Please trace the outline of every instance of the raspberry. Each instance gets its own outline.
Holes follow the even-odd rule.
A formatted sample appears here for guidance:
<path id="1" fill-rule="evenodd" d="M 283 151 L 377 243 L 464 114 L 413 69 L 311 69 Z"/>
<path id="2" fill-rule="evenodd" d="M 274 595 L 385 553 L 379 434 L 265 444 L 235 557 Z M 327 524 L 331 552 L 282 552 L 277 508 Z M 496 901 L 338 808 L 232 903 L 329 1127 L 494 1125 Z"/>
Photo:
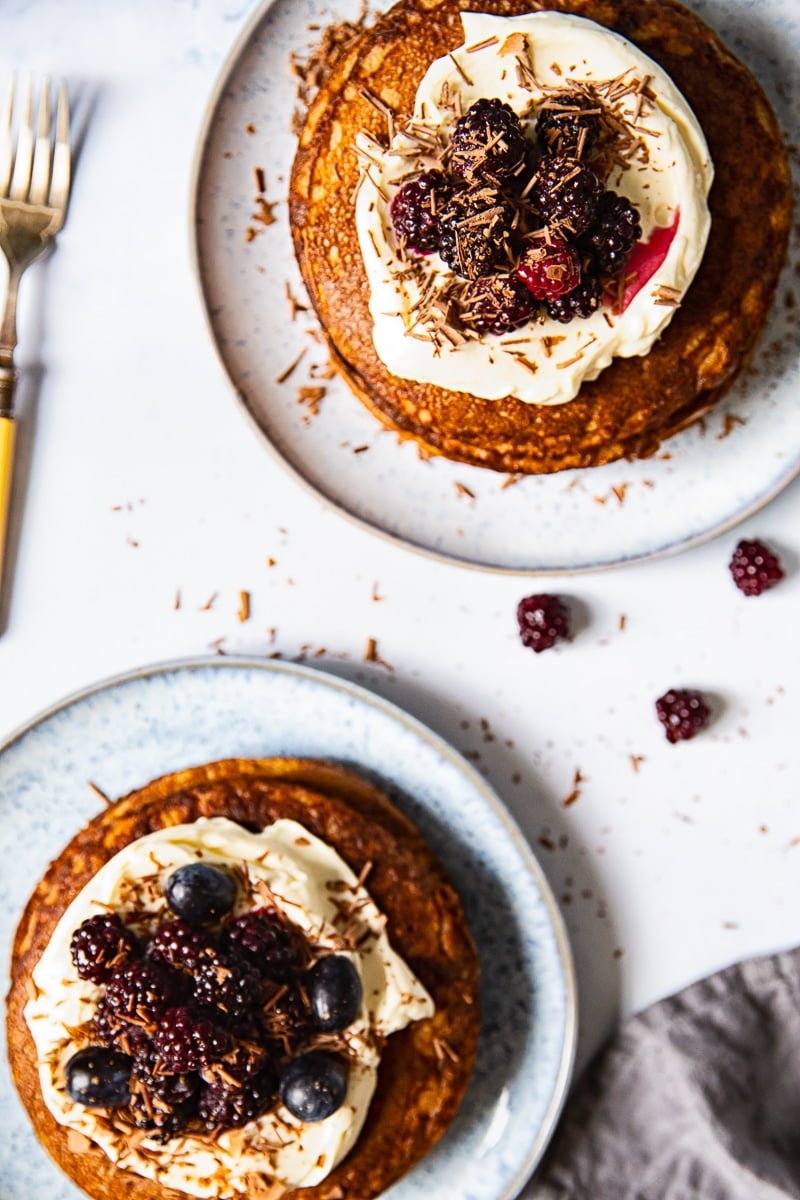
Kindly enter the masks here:
<path id="1" fill-rule="evenodd" d="M 203 961 L 214 958 L 215 950 L 210 936 L 202 929 L 190 926 L 181 919 L 167 921 L 157 930 L 148 944 L 146 953 L 148 957 L 191 972 L 195 971 Z"/>
<path id="2" fill-rule="evenodd" d="M 530 196 L 547 224 L 564 228 L 577 237 L 593 223 L 603 187 L 592 169 L 576 159 L 567 155 L 543 158 Z"/>
<path id="3" fill-rule="evenodd" d="M 517 616 L 522 644 L 538 653 L 553 647 L 559 640 L 569 638 L 569 613 L 565 605 L 557 596 L 549 594 L 537 594 L 522 599 L 518 605 Z"/>
<path id="4" fill-rule="evenodd" d="M 467 189 L 454 193 L 441 216 L 439 250 L 441 257 L 457 274 L 469 279 L 475 279 L 503 266 L 507 268 L 513 260 L 516 238 L 516 211 L 512 202 L 495 187 L 487 186 L 476 189 Z"/>
<path id="5" fill-rule="evenodd" d="M 638 211 L 626 198 L 611 191 L 606 191 L 600 200 L 594 222 L 582 240 L 581 247 L 592 259 L 596 269 L 601 273 L 616 274 L 622 269 L 629 254 L 642 235 L 642 228 Z"/>
<path id="6" fill-rule="evenodd" d="M 111 1023 L 146 1029 L 157 1024 L 163 1013 L 179 1001 L 184 991 L 183 981 L 178 974 L 162 964 L 145 960 L 137 960 L 124 964 L 113 972 L 107 983 L 102 1005 Z"/>
<path id="7" fill-rule="evenodd" d="M 98 984 L 104 983 L 115 969 L 138 954 L 139 949 L 137 940 L 133 933 L 124 926 L 117 914 L 103 914 L 88 918 L 74 931 L 70 945 L 72 960 L 80 978 Z"/>
<path id="8" fill-rule="evenodd" d="M 756 540 L 740 540 L 735 549 L 729 566 L 735 585 L 747 596 L 758 596 L 778 583 L 784 578 L 784 571 L 777 555 L 761 542 Z"/>
<path id="9" fill-rule="evenodd" d="M 130 1088 L 131 1096 L 129 1108 L 131 1119 L 136 1127 L 159 1133 L 159 1140 L 166 1140 L 180 1132 L 195 1113 L 200 1082 L 196 1074 L 165 1074 L 157 1055 L 152 1052 L 134 1059 Z"/>
<path id="10" fill-rule="evenodd" d="M 467 285 L 459 301 L 461 321 L 470 328 L 482 333 L 487 332 L 499 335 L 506 333 L 530 320 L 535 312 L 535 305 L 529 290 L 512 275 L 504 274 L 483 277 Z"/>
<path id="11" fill-rule="evenodd" d="M 485 180 L 500 183 L 510 178 L 524 165 L 528 145 L 519 119 L 508 104 L 494 98 L 477 100 L 457 122 L 451 138 L 451 155 L 450 162 L 453 172 L 467 180 Z"/>
<path id="12" fill-rule="evenodd" d="M 399 242 L 409 249 L 421 254 L 437 251 L 439 238 L 439 215 L 446 206 L 451 192 L 450 186 L 444 174 L 440 171 L 432 170 L 403 185 L 395 195 L 390 206 L 390 214 L 394 230 Z"/>
<path id="13" fill-rule="evenodd" d="M 569 323 L 573 318 L 587 319 L 601 308 L 603 297 L 603 288 L 601 282 L 593 276 L 585 275 L 578 286 L 573 291 L 547 303 L 547 312 L 549 317 L 563 324 Z"/>
<path id="14" fill-rule="evenodd" d="M 262 1071 L 238 1086 L 226 1082 L 210 1084 L 203 1088 L 199 1099 L 198 1116 L 208 1129 L 240 1127 L 255 1119 L 274 1104 L 277 1098 L 277 1075 L 269 1062 Z"/>
<path id="15" fill-rule="evenodd" d="M 291 934 L 273 910 L 262 908 L 242 915 L 231 920 L 223 926 L 220 938 L 221 948 L 226 957 L 238 959 L 255 969 L 263 976 L 278 982 L 284 982 L 292 978 L 303 966 L 301 953 Z"/>
<path id="16" fill-rule="evenodd" d="M 564 92 L 549 97 L 540 108 L 536 128 L 537 136 L 543 151 L 551 155 L 567 154 L 576 157 L 583 157 L 588 154 L 596 143 L 599 135 L 599 105 L 583 94 L 574 92 Z"/>
<path id="17" fill-rule="evenodd" d="M 187 1007 L 173 1007 L 165 1013 L 153 1038 L 153 1044 L 166 1072 L 181 1074 L 196 1071 L 224 1057 L 231 1050 L 231 1039 L 227 1032 L 197 1010 Z"/>
<path id="18" fill-rule="evenodd" d="M 667 739 L 670 743 L 691 739 L 704 728 L 710 718 L 710 710 L 703 697 L 699 692 L 683 689 L 671 689 L 656 701 L 655 705 L 658 718 L 664 726 Z"/>
<path id="19" fill-rule="evenodd" d="M 537 237 L 528 243 L 516 274 L 534 298 L 550 302 L 575 289 L 581 281 L 581 266 L 577 251 L 562 239 L 551 239 L 549 243 L 544 237 Z"/>
<path id="20" fill-rule="evenodd" d="M 216 958 L 200 963 L 194 976 L 194 999 L 199 1006 L 220 1009 L 226 1016 L 236 1019 L 242 1017 L 250 1010 L 258 1006 L 263 996 L 263 984 L 260 974 L 253 968 L 243 963 L 228 962 Z"/>

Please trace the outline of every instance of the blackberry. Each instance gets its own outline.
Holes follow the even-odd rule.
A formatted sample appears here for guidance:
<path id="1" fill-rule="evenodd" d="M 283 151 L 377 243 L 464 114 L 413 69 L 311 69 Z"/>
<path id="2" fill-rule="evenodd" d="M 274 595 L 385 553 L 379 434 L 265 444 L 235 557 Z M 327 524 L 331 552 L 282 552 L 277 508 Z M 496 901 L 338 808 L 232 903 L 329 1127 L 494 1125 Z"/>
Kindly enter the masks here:
<path id="1" fill-rule="evenodd" d="M 201 1069 L 200 1074 L 202 1081 L 207 1084 L 233 1086 L 246 1083 L 264 1072 L 271 1061 L 266 1049 L 253 1043 L 238 1043 L 222 1060 L 212 1063 Z"/>
<path id="2" fill-rule="evenodd" d="M 216 1083 L 205 1086 L 201 1092 L 198 1107 L 198 1116 L 207 1129 L 240 1127 L 255 1119 L 272 1106 L 277 1098 L 277 1075 L 271 1064 L 267 1063 L 263 1070 L 238 1086 L 227 1083 Z"/>
<path id="3" fill-rule="evenodd" d="M 439 215 L 446 206 L 452 189 L 442 171 L 432 170 L 423 174 L 417 179 L 405 183 L 395 195 L 390 206 L 390 214 L 396 237 L 404 247 L 421 254 L 437 251 L 439 236 Z"/>
<path id="4" fill-rule="evenodd" d="M 784 571 L 777 555 L 761 542 L 756 540 L 741 540 L 736 547 L 729 565 L 729 569 L 736 585 L 746 596 L 758 596 L 778 583 L 784 578 Z"/>
<path id="5" fill-rule="evenodd" d="M 589 97 L 577 92 L 563 92 L 549 97 L 540 108 L 536 126 L 537 138 L 544 153 L 551 155 L 567 154 L 576 157 L 586 157 L 597 143 L 600 130 L 599 116 L 599 104 L 592 101 Z"/>
<path id="6" fill-rule="evenodd" d="M 246 964 L 233 961 L 225 962 L 218 957 L 200 963 L 194 975 L 194 1000 L 201 1007 L 218 1009 L 227 1016 L 235 1019 L 246 1015 L 248 1011 L 258 1006 L 263 996 L 263 982 L 259 972 Z"/>
<path id="7" fill-rule="evenodd" d="M 509 179 L 524 166 L 528 144 L 519 119 L 509 105 L 496 98 L 477 100 L 457 122 L 452 134 L 450 146 L 450 166 L 454 173 L 469 181 L 484 179 L 498 184 Z"/>
<path id="8" fill-rule="evenodd" d="M 579 285 L 571 292 L 547 303 L 547 313 L 550 318 L 564 324 L 568 323 L 574 318 L 587 319 L 600 309 L 603 299 L 603 286 L 599 279 L 590 275 L 584 275 Z"/>
<path id="9" fill-rule="evenodd" d="M 147 1030 L 156 1025 L 164 1012 L 179 1002 L 185 990 L 181 976 L 163 964 L 146 960 L 135 960 L 124 964 L 113 972 L 107 983 L 102 1005 L 110 1020 L 120 1024 Z"/>
<path id="10" fill-rule="evenodd" d="M 710 710 L 703 697 L 699 692 L 685 689 L 671 689 L 656 701 L 656 712 L 659 720 L 664 726 L 667 739 L 670 743 L 691 739 L 706 726 L 710 717 Z"/>
<path id="11" fill-rule="evenodd" d="M 99 985 L 105 982 L 116 968 L 137 955 L 139 951 L 138 941 L 132 932 L 126 928 L 116 914 L 102 914 L 85 919 L 72 935 L 70 946 L 72 960 L 80 978 Z"/>
<path id="12" fill-rule="evenodd" d="M 131 1079 L 129 1111 L 133 1125 L 158 1134 L 160 1140 L 165 1140 L 179 1133 L 195 1114 L 200 1086 L 200 1080 L 196 1074 L 164 1074 L 159 1057 L 152 1053 L 135 1058 Z"/>
<path id="13" fill-rule="evenodd" d="M 165 1071 L 176 1074 L 184 1074 L 195 1071 L 223 1058 L 231 1049 L 231 1037 L 225 1030 L 202 1013 L 188 1007 L 173 1007 L 165 1013 L 153 1038 L 153 1044 Z"/>
<path id="14" fill-rule="evenodd" d="M 581 280 L 581 266 L 578 254 L 574 247 L 560 239 L 535 238 L 528 242 L 516 275 L 535 299 L 547 301 L 555 300 L 576 288 Z"/>
<path id="15" fill-rule="evenodd" d="M 535 315 L 536 307 L 530 292 L 514 275 L 500 274 L 479 278 L 466 286 L 459 300 L 459 316 L 464 325 L 481 333 L 505 334 L 530 320 Z"/>
<path id="16" fill-rule="evenodd" d="M 289 1056 L 294 1055 L 312 1030 L 311 1012 L 304 996 L 297 987 L 290 985 L 282 985 L 275 988 L 265 1001 L 261 1013 L 261 1022 L 263 1034 L 274 1046 L 277 1053 Z"/>
<path id="17" fill-rule="evenodd" d="M 146 1051 L 151 1044 L 147 1029 L 120 1016 L 106 1004 L 105 998 L 101 998 L 96 1008 L 91 1024 L 92 1036 L 103 1045 L 117 1049 L 131 1057 Z"/>
<path id="18" fill-rule="evenodd" d="M 615 274 L 621 270 L 631 251 L 642 236 L 642 228 L 638 210 L 629 200 L 611 191 L 605 191 L 600 199 L 594 222 L 581 241 L 581 247 L 592 259 L 598 273 Z"/>
<path id="19" fill-rule="evenodd" d="M 508 268 L 515 256 L 518 218 L 514 204 L 498 189 L 491 185 L 475 189 L 465 189 L 453 194 L 440 219 L 439 255 L 461 277 L 473 280 L 502 267 Z"/>
<path id="20" fill-rule="evenodd" d="M 559 597 L 549 594 L 536 594 L 520 600 L 517 610 L 517 616 L 520 635 L 523 645 L 538 653 L 553 647 L 559 640 L 569 638 L 569 612 Z"/>
<path id="21" fill-rule="evenodd" d="M 566 155 L 542 158 L 531 194 L 531 199 L 548 225 L 557 226 L 577 236 L 583 233 L 593 222 L 603 190 L 602 184 L 592 169 L 573 157 Z"/>
<path id="22" fill-rule="evenodd" d="M 203 961 L 214 958 L 215 950 L 212 939 L 205 930 L 191 926 L 181 919 L 167 920 L 155 933 L 148 944 L 146 952 L 148 957 L 191 972 L 195 971 Z"/>
<path id="23" fill-rule="evenodd" d="M 226 957 L 236 958 L 258 971 L 262 976 L 280 982 L 287 982 L 303 967 L 302 955 L 294 938 L 273 910 L 262 908 L 242 915 L 231 920 L 223 926 L 220 937 L 220 946 Z"/>

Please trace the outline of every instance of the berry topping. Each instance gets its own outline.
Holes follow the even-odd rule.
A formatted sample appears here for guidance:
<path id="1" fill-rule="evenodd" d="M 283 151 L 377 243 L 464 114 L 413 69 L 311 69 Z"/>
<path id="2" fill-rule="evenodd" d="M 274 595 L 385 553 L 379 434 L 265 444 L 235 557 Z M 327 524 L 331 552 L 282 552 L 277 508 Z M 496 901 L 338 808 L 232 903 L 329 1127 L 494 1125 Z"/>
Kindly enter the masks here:
<path id="1" fill-rule="evenodd" d="M 683 689 L 671 689 L 656 701 L 656 710 L 658 718 L 664 726 L 667 739 L 670 743 L 691 739 L 706 726 L 710 716 L 710 710 L 703 697 L 699 692 Z"/>
<path id="2" fill-rule="evenodd" d="M 319 1051 L 312 1051 L 290 1061 L 283 1071 L 280 1081 L 280 1098 L 291 1114 L 302 1122 L 316 1122 L 326 1119 L 339 1109 L 343 1103 L 347 1092 L 348 1072 L 346 1065 L 340 1059 Z"/>
<path id="3" fill-rule="evenodd" d="M 517 271 L 518 277 L 534 298 L 547 301 L 554 300 L 575 289 L 580 282 L 581 276 L 580 260 L 577 251 L 565 241 L 555 238 L 536 237 L 528 243 Z"/>
<path id="4" fill-rule="evenodd" d="M 200 1096 L 198 1115 L 208 1128 L 241 1126 L 257 1117 L 275 1102 L 277 1094 L 277 1077 L 272 1063 L 264 1052 L 239 1047 L 221 1062 L 204 1069 L 201 1075 L 207 1084 Z"/>
<path id="5" fill-rule="evenodd" d="M 540 107 L 536 128 L 537 137 L 544 152 L 551 155 L 568 154 L 578 159 L 587 155 L 596 143 L 599 133 L 600 107 L 588 97 L 578 92 L 563 92 L 548 97 Z"/>
<path id="6" fill-rule="evenodd" d="M 200 963 L 194 975 L 194 999 L 199 1006 L 216 1008 L 229 1017 L 235 1019 L 243 1016 L 260 1003 L 263 997 L 263 985 L 261 977 L 256 970 L 243 963 L 224 962 L 217 957 Z"/>
<path id="7" fill-rule="evenodd" d="M 530 320 L 535 312 L 535 305 L 528 289 L 513 275 L 500 274 L 482 277 L 467 285 L 459 301 L 459 316 L 464 325 L 477 331 L 501 335 L 509 332 Z"/>
<path id="8" fill-rule="evenodd" d="M 197 969 L 201 962 L 215 957 L 215 950 L 212 940 L 205 931 L 194 927 L 181 919 L 167 921 L 157 930 L 148 944 L 146 953 L 148 957 L 191 972 Z"/>
<path id="9" fill-rule="evenodd" d="M 79 977 L 99 985 L 105 982 L 115 969 L 138 954 L 138 943 L 133 933 L 124 926 L 117 914 L 102 914 L 85 919 L 72 935 L 71 944 L 71 956 Z"/>
<path id="10" fill-rule="evenodd" d="M 106 990 L 98 1009 L 98 1017 L 103 1010 L 111 1028 L 115 1023 L 118 1030 L 127 1026 L 134 1031 L 156 1025 L 164 1012 L 179 1001 L 185 989 L 181 976 L 163 964 L 146 960 L 136 960 L 125 964 L 113 972 L 106 985 Z"/>
<path id="11" fill-rule="evenodd" d="M 560 640 L 569 638 L 569 613 L 565 605 L 557 596 L 549 594 L 537 594 L 522 599 L 518 605 L 517 616 L 522 643 L 537 654 L 552 647 Z"/>
<path id="12" fill-rule="evenodd" d="M 222 950 L 226 955 L 238 958 L 255 969 L 264 977 L 280 982 L 288 981 L 301 968 L 301 954 L 294 939 L 273 910 L 262 908 L 237 917 L 226 923 L 221 931 L 220 942 Z"/>
<path id="13" fill-rule="evenodd" d="M 761 542 L 756 540 L 741 540 L 736 547 L 729 565 L 730 572 L 737 587 L 747 596 L 758 596 L 778 583 L 784 578 L 784 571 L 777 555 Z"/>
<path id="14" fill-rule="evenodd" d="M 328 1032 L 341 1031 L 353 1023 L 359 1014 L 362 998 L 362 987 L 360 977 L 349 958 L 338 955 L 332 955 L 319 959 L 306 976 L 305 985 L 309 998 L 314 1024 L 318 1029 Z"/>
<path id="15" fill-rule="evenodd" d="M 166 1072 L 181 1074 L 198 1070 L 223 1058 L 231 1050 L 231 1039 L 227 1032 L 202 1014 L 188 1007 L 175 1007 L 166 1012 L 153 1038 L 153 1044 Z"/>
<path id="16" fill-rule="evenodd" d="M 564 324 L 568 323 L 574 318 L 587 319 L 600 309 L 603 299 L 603 286 L 597 278 L 588 275 L 583 277 L 580 284 L 572 291 L 552 301 L 547 303 L 547 313 L 551 318 Z"/>
<path id="17" fill-rule="evenodd" d="M 595 269 L 600 273 L 615 274 L 621 270 L 634 246 L 642 236 L 642 229 L 638 211 L 629 200 L 611 191 L 606 191 L 600 200 L 594 222 L 582 240 L 582 247 L 591 256 Z"/>
<path id="18" fill-rule="evenodd" d="M 151 1053 L 135 1058 L 130 1085 L 130 1115 L 135 1127 L 160 1132 L 163 1141 L 179 1133 L 195 1113 L 200 1081 L 196 1074 L 165 1074 L 157 1055 Z"/>
<path id="19" fill-rule="evenodd" d="M 528 144 L 519 119 L 509 105 L 498 99 L 478 99 L 457 122 L 452 135 L 450 164 L 454 173 L 468 180 L 485 179 L 499 183 L 507 180 L 524 166 Z"/>
<path id="20" fill-rule="evenodd" d="M 467 189 L 454 193 L 441 215 L 439 250 L 441 257 L 457 274 L 469 279 L 475 279 L 503 266 L 507 270 L 514 258 L 515 232 L 517 217 L 515 207 L 501 191 L 491 185 L 474 190 Z"/>
<path id="21" fill-rule="evenodd" d="M 226 871 L 199 861 L 180 867 L 171 874 L 166 882 L 165 893 L 170 910 L 190 924 L 197 925 L 215 921 L 230 911 L 234 905 L 237 889 L 234 877 Z"/>
<path id="22" fill-rule="evenodd" d="M 407 248 L 421 254 L 437 251 L 439 238 L 439 215 L 447 204 L 451 189 L 446 177 L 441 171 L 431 170 L 421 175 L 418 179 L 407 182 L 399 190 L 391 202 L 390 213 L 393 227 L 398 240 Z"/>
<path id="23" fill-rule="evenodd" d="M 595 217 L 603 187 L 593 170 L 577 159 L 567 155 L 542 158 L 531 194 L 533 201 L 547 224 L 562 227 L 574 236 L 580 235 L 591 225 Z"/>
<path id="24" fill-rule="evenodd" d="M 311 1031 L 311 1016 L 306 1002 L 297 987 L 283 984 L 275 987 L 264 1003 L 261 1015 L 261 1022 L 265 1035 L 280 1047 L 283 1053 L 290 1055 L 296 1053 Z"/>
<path id="25" fill-rule="evenodd" d="M 91 1023 L 92 1035 L 101 1044 L 114 1048 L 129 1056 L 147 1052 L 150 1044 L 147 1028 L 153 1029 L 153 1025 L 146 1027 L 120 1017 L 107 1004 L 104 998 L 100 998 Z"/>
<path id="26" fill-rule="evenodd" d="M 85 1106 L 110 1108 L 125 1106 L 129 1100 L 129 1083 L 132 1063 L 129 1057 L 114 1050 L 102 1047 L 90 1046 L 76 1052 L 66 1064 L 66 1083 L 67 1091 L 72 1100 Z"/>

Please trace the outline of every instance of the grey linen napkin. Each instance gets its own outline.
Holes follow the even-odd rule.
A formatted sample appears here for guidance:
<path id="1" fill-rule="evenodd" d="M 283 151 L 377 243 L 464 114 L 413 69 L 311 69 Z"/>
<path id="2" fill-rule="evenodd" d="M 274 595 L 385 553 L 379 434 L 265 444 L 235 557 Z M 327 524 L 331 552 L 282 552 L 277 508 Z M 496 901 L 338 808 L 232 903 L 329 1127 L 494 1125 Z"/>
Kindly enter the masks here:
<path id="1" fill-rule="evenodd" d="M 529 1194 L 536 1200 L 783 1200 L 800 1198 L 800 949 L 731 966 L 628 1019 L 577 1085 L 545 1163 Z"/>

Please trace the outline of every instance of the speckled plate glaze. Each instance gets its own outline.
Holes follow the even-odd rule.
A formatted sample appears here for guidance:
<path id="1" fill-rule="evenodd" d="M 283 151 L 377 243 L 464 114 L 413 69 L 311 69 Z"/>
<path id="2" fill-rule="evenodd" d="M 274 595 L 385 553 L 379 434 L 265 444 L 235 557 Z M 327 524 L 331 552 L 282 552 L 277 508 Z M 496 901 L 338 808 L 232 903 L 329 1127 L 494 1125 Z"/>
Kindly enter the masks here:
<path id="1" fill-rule="evenodd" d="M 416 720 L 364 689 L 303 667 L 228 659 L 166 664 L 123 676 L 69 698 L 34 720 L 0 748 L 0 914 L 3 958 L 7 963 L 14 927 L 29 892 L 49 861 L 98 807 L 86 781 L 92 780 L 109 795 L 121 795 L 159 775 L 222 757 L 283 755 L 332 758 L 359 769 L 376 780 L 416 822 L 441 859 L 462 896 L 482 960 L 484 1023 L 474 1078 L 461 1111 L 442 1143 L 386 1195 L 398 1200 L 508 1200 L 515 1196 L 539 1161 L 559 1114 L 572 1069 L 576 1028 L 576 1002 L 572 960 L 554 898 L 524 838 L 488 785 L 456 752 Z M 81 1194 L 57 1172 L 35 1139 L 4 1066 L 0 1080 L 0 1192 L 5 1200 L 29 1200 L 33 1195 L 65 1200 Z"/>
<path id="2" fill-rule="evenodd" d="M 324 361 L 322 346 L 309 340 L 310 315 L 301 313 L 292 323 L 285 291 L 287 280 L 297 298 L 305 296 L 291 249 L 285 198 L 295 141 L 288 129 L 295 102 L 287 67 L 291 51 L 302 52 L 316 35 L 307 26 L 356 15 L 361 0 L 272 0 L 258 9 L 228 60 L 209 110 L 195 165 L 193 232 L 197 267 L 214 340 L 241 402 L 278 456 L 302 481 L 346 515 L 419 551 L 487 569 L 537 573 L 592 570 L 678 552 L 728 529 L 770 501 L 800 470 L 800 343 L 796 313 L 789 307 L 787 274 L 752 371 L 704 423 L 670 440 L 655 459 L 509 483 L 493 472 L 438 459 L 422 462 L 413 443 L 401 444 L 372 418 L 340 380 L 331 381 L 317 416 L 297 401 L 299 387 L 313 382 L 309 368 Z M 782 0 L 694 0 L 694 6 L 753 70 L 766 89 L 792 142 L 800 130 L 800 89 L 795 64 L 800 54 L 800 15 Z M 253 219 L 256 166 L 266 171 L 268 200 L 277 202 L 274 224 L 266 229 Z M 305 347 L 305 358 L 284 384 L 276 381 Z M 248 243 L 248 227 L 260 232 Z"/>

